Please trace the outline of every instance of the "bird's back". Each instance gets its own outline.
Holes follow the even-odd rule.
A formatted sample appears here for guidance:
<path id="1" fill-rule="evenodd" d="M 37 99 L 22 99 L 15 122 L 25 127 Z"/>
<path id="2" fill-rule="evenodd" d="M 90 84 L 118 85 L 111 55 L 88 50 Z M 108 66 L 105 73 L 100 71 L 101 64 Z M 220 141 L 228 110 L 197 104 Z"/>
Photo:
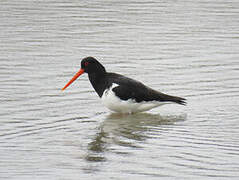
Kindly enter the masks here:
<path id="1" fill-rule="evenodd" d="M 164 102 L 169 101 L 184 105 L 186 103 L 184 98 L 168 95 L 160 92 L 148 87 L 142 83 L 133 79 L 124 76 L 119 74 L 113 73 L 108 73 L 107 72 L 108 86 L 110 86 L 114 83 L 119 85 L 111 90 L 122 100 L 127 100 L 131 99 L 137 102 L 141 102 L 143 101 L 147 102 L 152 101 L 159 101 Z"/>

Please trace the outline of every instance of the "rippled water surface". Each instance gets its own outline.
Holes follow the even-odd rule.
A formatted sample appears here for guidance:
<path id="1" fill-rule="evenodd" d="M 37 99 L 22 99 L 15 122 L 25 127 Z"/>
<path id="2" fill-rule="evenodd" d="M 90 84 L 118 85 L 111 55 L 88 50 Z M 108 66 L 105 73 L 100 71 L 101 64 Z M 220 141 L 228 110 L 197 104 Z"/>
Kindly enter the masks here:
<path id="1" fill-rule="evenodd" d="M 0 2 L 0 147 L 0 179 L 173 179 L 239 179 L 239 41 L 239 0 L 229 0 L 137 1 L 113 1 L 77 1 L 54 1 L 8 0 Z M 107 70 L 120 73 L 143 82 L 153 88 L 169 94 L 185 97 L 188 103 L 186 107 L 177 105 L 166 105 L 147 112 L 131 115 L 119 115 L 110 113 L 101 103 L 88 80 L 87 74 L 82 76 L 64 92 L 60 90 L 79 68 L 81 59 L 87 56 L 94 56 L 104 64 Z"/>

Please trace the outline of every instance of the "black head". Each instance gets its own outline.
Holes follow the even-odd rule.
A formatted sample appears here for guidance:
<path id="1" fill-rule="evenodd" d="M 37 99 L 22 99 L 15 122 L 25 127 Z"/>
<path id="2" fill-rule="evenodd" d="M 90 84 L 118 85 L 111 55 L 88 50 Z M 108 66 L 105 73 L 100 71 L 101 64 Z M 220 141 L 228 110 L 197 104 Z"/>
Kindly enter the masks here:
<path id="1" fill-rule="evenodd" d="M 103 65 L 100 64 L 95 58 L 91 57 L 85 57 L 81 62 L 81 68 L 67 84 L 61 89 L 63 90 L 65 89 L 72 83 L 81 75 L 85 72 L 89 74 L 89 78 L 91 81 L 91 77 L 101 77 L 105 75 L 106 71 Z"/>
<path id="2" fill-rule="evenodd" d="M 96 73 L 96 74 L 99 73 L 105 73 L 106 71 L 103 65 L 98 62 L 94 57 L 88 57 L 84 58 L 81 62 L 81 69 L 85 70 L 83 71 L 89 74 Z"/>

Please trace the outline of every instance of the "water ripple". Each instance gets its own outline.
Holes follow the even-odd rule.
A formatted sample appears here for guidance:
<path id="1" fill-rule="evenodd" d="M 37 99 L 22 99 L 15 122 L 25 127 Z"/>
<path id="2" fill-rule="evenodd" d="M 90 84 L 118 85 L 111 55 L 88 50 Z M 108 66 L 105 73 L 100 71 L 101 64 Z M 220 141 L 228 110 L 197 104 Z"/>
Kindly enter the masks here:
<path id="1" fill-rule="evenodd" d="M 238 138 L 238 106 L 239 88 L 238 72 L 239 68 L 238 5 L 237 0 L 203 1 L 141 1 L 80 1 L 20 1 L 13 0 L 0 2 L 0 130 L 1 177 L 7 179 L 62 179 L 88 179 L 93 176 L 99 179 L 138 179 L 204 179 L 213 178 L 238 179 Z M 60 90 L 80 67 L 80 60 L 86 56 L 94 56 L 102 62 L 108 71 L 123 74 L 143 82 L 153 88 L 169 94 L 185 97 L 188 103 L 186 107 L 174 105 L 163 106 L 148 112 L 129 116 L 112 114 L 103 106 L 90 84 L 87 75 L 83 75 L 65 93 Z"/>

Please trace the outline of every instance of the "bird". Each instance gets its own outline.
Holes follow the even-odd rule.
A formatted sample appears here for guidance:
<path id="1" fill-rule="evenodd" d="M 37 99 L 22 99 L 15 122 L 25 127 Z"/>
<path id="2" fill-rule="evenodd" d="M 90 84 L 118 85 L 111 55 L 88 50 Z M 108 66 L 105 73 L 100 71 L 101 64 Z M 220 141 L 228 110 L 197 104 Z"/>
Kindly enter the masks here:
<path id="1" fill-rule="evenodd" d="M 86 57 L 81 60 L 81 68 L 73 77 L 61 90 L 64 90 L 71 84 L 80 76 L 84 73 L 87 73 L 91 84 L 105 106 L 112 111 L 118 113 L 129 114 L 141 112 L 150 110 L 157 107 L 165 104 L 174 103 L 182 105 L 186 105 L 186 99 L 181 97 L 174 96 L 165 94 L 159 91 L 153 89 L 136 80 L 127 77 L 120 74 L 115 73 L 107 72 L 104 66 L 97 60 L 93 57 Z"/>

